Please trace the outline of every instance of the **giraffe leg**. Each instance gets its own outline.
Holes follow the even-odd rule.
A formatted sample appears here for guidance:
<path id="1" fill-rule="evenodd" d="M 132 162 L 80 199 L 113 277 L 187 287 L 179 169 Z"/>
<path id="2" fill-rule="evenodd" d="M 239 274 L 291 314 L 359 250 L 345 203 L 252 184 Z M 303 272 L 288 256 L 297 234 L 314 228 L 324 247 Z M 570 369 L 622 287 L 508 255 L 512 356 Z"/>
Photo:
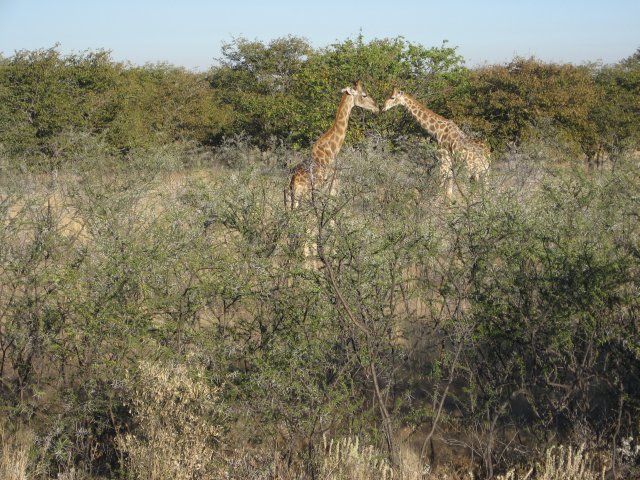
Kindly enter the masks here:
<path id="1" fill-rule="evenodd" d="M 480 184 L 482 179 L 489 169 L 489 161 L 485 156 L 481 155 L 471 156 L 467 162 L 469 171 L 470 179 L 474 184 Z"/>
<path id="2" fill-rule="evenodd" d="M 297 172 L 295 173 L 289 185 L 285 190 L 285 197 L 286 207 L 290 208 L 290 212 L 298 211 L 303 199 L 309 192 L 311 188 L 309 184 L 309 177 L 303 173 Z M 291 218 L 303 221 L 296 233 L 291 232 L 289 238 L 289 248 L 293 251 L 299 251 L 301 247 L 303 254 L 303 258 L 307 261 L 311 254 L 312 250 L 310 246 L 310 230 L 308 218 L 301 219 L 297 214 Z"/>
<path id="3" fill-rule="evenodd" d="M 318 247 L 317 243 L 318 239 L 318 235 L 317 226 L 315 222 L 308 218 L 306 220 L 305 235 L 303 245 L 303 257 L 306 268 L 310 270 L 319 270 L 321 266 L 321 262 L 318 253 Z"/>
<path id="4" fill-rule="evenodd" d="M 339 179 L 337 173 L 337 169 L 334 167 L 331 172 L 328 178 L 329 184 L 329 194 L 330 196 L 334 196 L 338 194 L 339 188 Z"/>
<path id="5" fill-rule="evenodd" d="M 440 168 L 440 176 L 445 188 L 445 194 L 448 199 L 451 199 L 453 195 L 453 163 L 452 158 L 450 154 L 447 150 L 443 149 L 439 150 Z"/>
<path id="6" fill-rule="evenodd" d="M 312 262 L 314 255 L 313 242 L 311 241 L 311 237 L 313 233 L 313 228 L 307 228 L 305 233 L 305 237 L 303 247 L 303 252 L 304 258 L 306 263 Z"/>
<path id="7" fill-rule="evenodd" d="M 315 228 L 314 223 L 308 215 L 310 212 L 306 213 L 304 221 L 304 233 L 302 249 L 303 249 L 303 256 L 305 267 L 310 270 L 316 269 L 317 258 L 314 237 L 315 239 Z M 318 191 L 315 184 L 316 178 L 312 173 L 309 178 L 309 181 L 304 191 L 297 199 L 296 207 L 302 200 L 304 194 L 309 199 L 311 204 L 306 206 L 315 205 Z M 316 208 L 311 208 L 312 212 Z"/>
<path id="8" fill-rule="evenodd" d="M 290 204 L 291 210 L 297 209 L 299 207 L 302 197 L 308 189 L 305 179 L 303 178 L 296 183 L 291 186 L 290 193 Z"/>
<path id="9" fill-rule="evenodd" d="M 467 161 L 467 168 L 469 176 L 470 182 L 473 184 L 478 183 L 480 176 L 480 165 L 477 159 L 469 158 Z"/>

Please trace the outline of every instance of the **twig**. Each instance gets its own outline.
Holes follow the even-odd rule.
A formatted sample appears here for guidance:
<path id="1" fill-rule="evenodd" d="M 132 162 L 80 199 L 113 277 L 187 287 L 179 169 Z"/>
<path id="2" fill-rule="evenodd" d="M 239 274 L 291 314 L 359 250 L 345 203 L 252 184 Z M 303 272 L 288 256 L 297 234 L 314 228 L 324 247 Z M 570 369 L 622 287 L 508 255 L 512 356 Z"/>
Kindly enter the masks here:
<path id="1" fill-rule="evenodd" d="M 444 402 L 448 394 L 449 389 L 454 379 L 454 375 L 460 353 L 461 353 L 463 343 L 464 342 L 460 341 L 457 348 L 450 372 L 448 381 L 446 386 L 441 397 L 437 412 L 432 424 L 432 428 L 427 436 L 424 441 L 420 453 L 420 459 L 423 460 L 427 444 L 429 443 L 434 433 L 436 428 L 443 408 Z"/>

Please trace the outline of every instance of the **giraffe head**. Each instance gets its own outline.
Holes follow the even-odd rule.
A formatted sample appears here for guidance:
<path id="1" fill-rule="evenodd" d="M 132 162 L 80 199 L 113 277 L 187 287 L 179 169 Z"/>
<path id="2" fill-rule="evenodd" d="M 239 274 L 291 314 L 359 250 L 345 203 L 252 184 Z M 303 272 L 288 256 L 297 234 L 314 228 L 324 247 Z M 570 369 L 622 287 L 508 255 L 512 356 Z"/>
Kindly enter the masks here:
<path id="1" fill-rule="evenodd" d="M 405 96 L 404 92 L 396 87 L 395 86 L 391 95 L 385 102 L 382 111 L 386 111 L 398 105 L 405 105 Z"/>
<path id="2" fill-rule="evenodd" d="M 354 105 L 364 109 L 369 110 L 376 113 L 379 112 L 379 108 L 376 103 L 364 90 L 360 81 L 357 81 L 354 86 L 356 88 L 347 87 L 342 90 L 342 93 L 351 97 Z"/>

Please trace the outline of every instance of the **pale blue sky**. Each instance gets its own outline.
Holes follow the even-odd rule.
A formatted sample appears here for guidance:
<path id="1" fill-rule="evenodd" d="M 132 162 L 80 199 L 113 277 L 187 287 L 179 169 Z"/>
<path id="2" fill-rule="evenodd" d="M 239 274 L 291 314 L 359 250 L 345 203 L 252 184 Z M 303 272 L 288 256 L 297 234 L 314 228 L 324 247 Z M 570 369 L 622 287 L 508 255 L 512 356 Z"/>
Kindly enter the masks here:
<path id="1" fill-rule="evenodd" d="M 58 43 L 63 53 L 100 49 L 112 50 L 113 59 L 130 61 L 135 64 L 167 62 L 193 69 L 207 70 L 221 55 L 220 46 L 238 36 L 266 41 L 291 34 L 307 38 L 317 48 L 363 34 L 365 40 L 402 36 L 409 41 L 429 47 L 438 46 L 446 39 L 464 57 L 468 66 L 507 62 L 515 56 L 534 56 L 545 61 L 581 63 L 592 61 L 614 63 L 633 54 L 640 46 L 640 0 L 477 0 L 430 0 L 344 1 L 330 0 L 310 2 L 283 0 L 218 1 L 190 0 L 0 0 L 0 51 L 5 56 L 11 56 L 16 50 L 46 48 Z"/>

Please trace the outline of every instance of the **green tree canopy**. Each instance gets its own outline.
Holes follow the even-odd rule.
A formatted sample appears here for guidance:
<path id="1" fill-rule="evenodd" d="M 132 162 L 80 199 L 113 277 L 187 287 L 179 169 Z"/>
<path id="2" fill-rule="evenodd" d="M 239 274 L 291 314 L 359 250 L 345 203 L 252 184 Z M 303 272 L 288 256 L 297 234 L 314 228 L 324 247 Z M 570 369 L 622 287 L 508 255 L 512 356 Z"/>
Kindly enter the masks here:
<path id="1" fill-rule="evenodd" d="M 333 121 L 341 89 L 361 79 L 369 94 L 381 103 L 394 85 L 402 85 L 409 89 L 430 92 L 441 107 L 447 105 L 444 93 L 454 81 L 462 84 L 466 73 L 462 58 L 456 53 L 456 49 L 445 44 L 440 47 L 428 48 L 409 42 L 402 38 L 374 40 L 366 43 L 361 36 L 314 50 L 306 40 L 296 37 L 278 39 L 266 44 L 239 38 L 223 46 L 223 56 L 218 67 L 212 69 L 209 76 L 212 87 L 220 91 L 224 101 L 238 114 L 233 128 L 244 131 L 259 143 L 266 143 L 274 136 L 295 146 L 306 146 L 315 140 Z M 354 122 L 348 133 L 351 138 L 362 137 L 363 128 Z M 375 121 L 376 128 L 389 129 L 389 118 Z"/>
<path id="2" fill-rule="evenodd" d="M 594 80 L 591 69 L 567 64 L 545 63 L 533 58 L 517 58 L 508 64 L 479 68 L 474 73 L 471 90 L 469 110 L 476 118 L 477 126 L 491 138 L 494 146 L 502 147 L 509 142 L 519 143 L 529 138 L 537 128 L 551 127 L 563 131 L 568 137 L 579 143 L 586 153 L 593 144 L 596 134 L 595 125 L 590 120 L 590 115 L 600 99 L 600 93 Z"/>
<path id="3" fill-rule="evenodd" d="M 634 54 L 617 64 L 601 68 L 597 73 L 596 81 L 603 92 L 602 100 L 597 106 L 594 116 L 603 149 L 610 154 L 616 154 L 625 149 L 632 147 L 640 142 L 640 125 L 638 121 L 640 117 L 640 47 Z"/>

